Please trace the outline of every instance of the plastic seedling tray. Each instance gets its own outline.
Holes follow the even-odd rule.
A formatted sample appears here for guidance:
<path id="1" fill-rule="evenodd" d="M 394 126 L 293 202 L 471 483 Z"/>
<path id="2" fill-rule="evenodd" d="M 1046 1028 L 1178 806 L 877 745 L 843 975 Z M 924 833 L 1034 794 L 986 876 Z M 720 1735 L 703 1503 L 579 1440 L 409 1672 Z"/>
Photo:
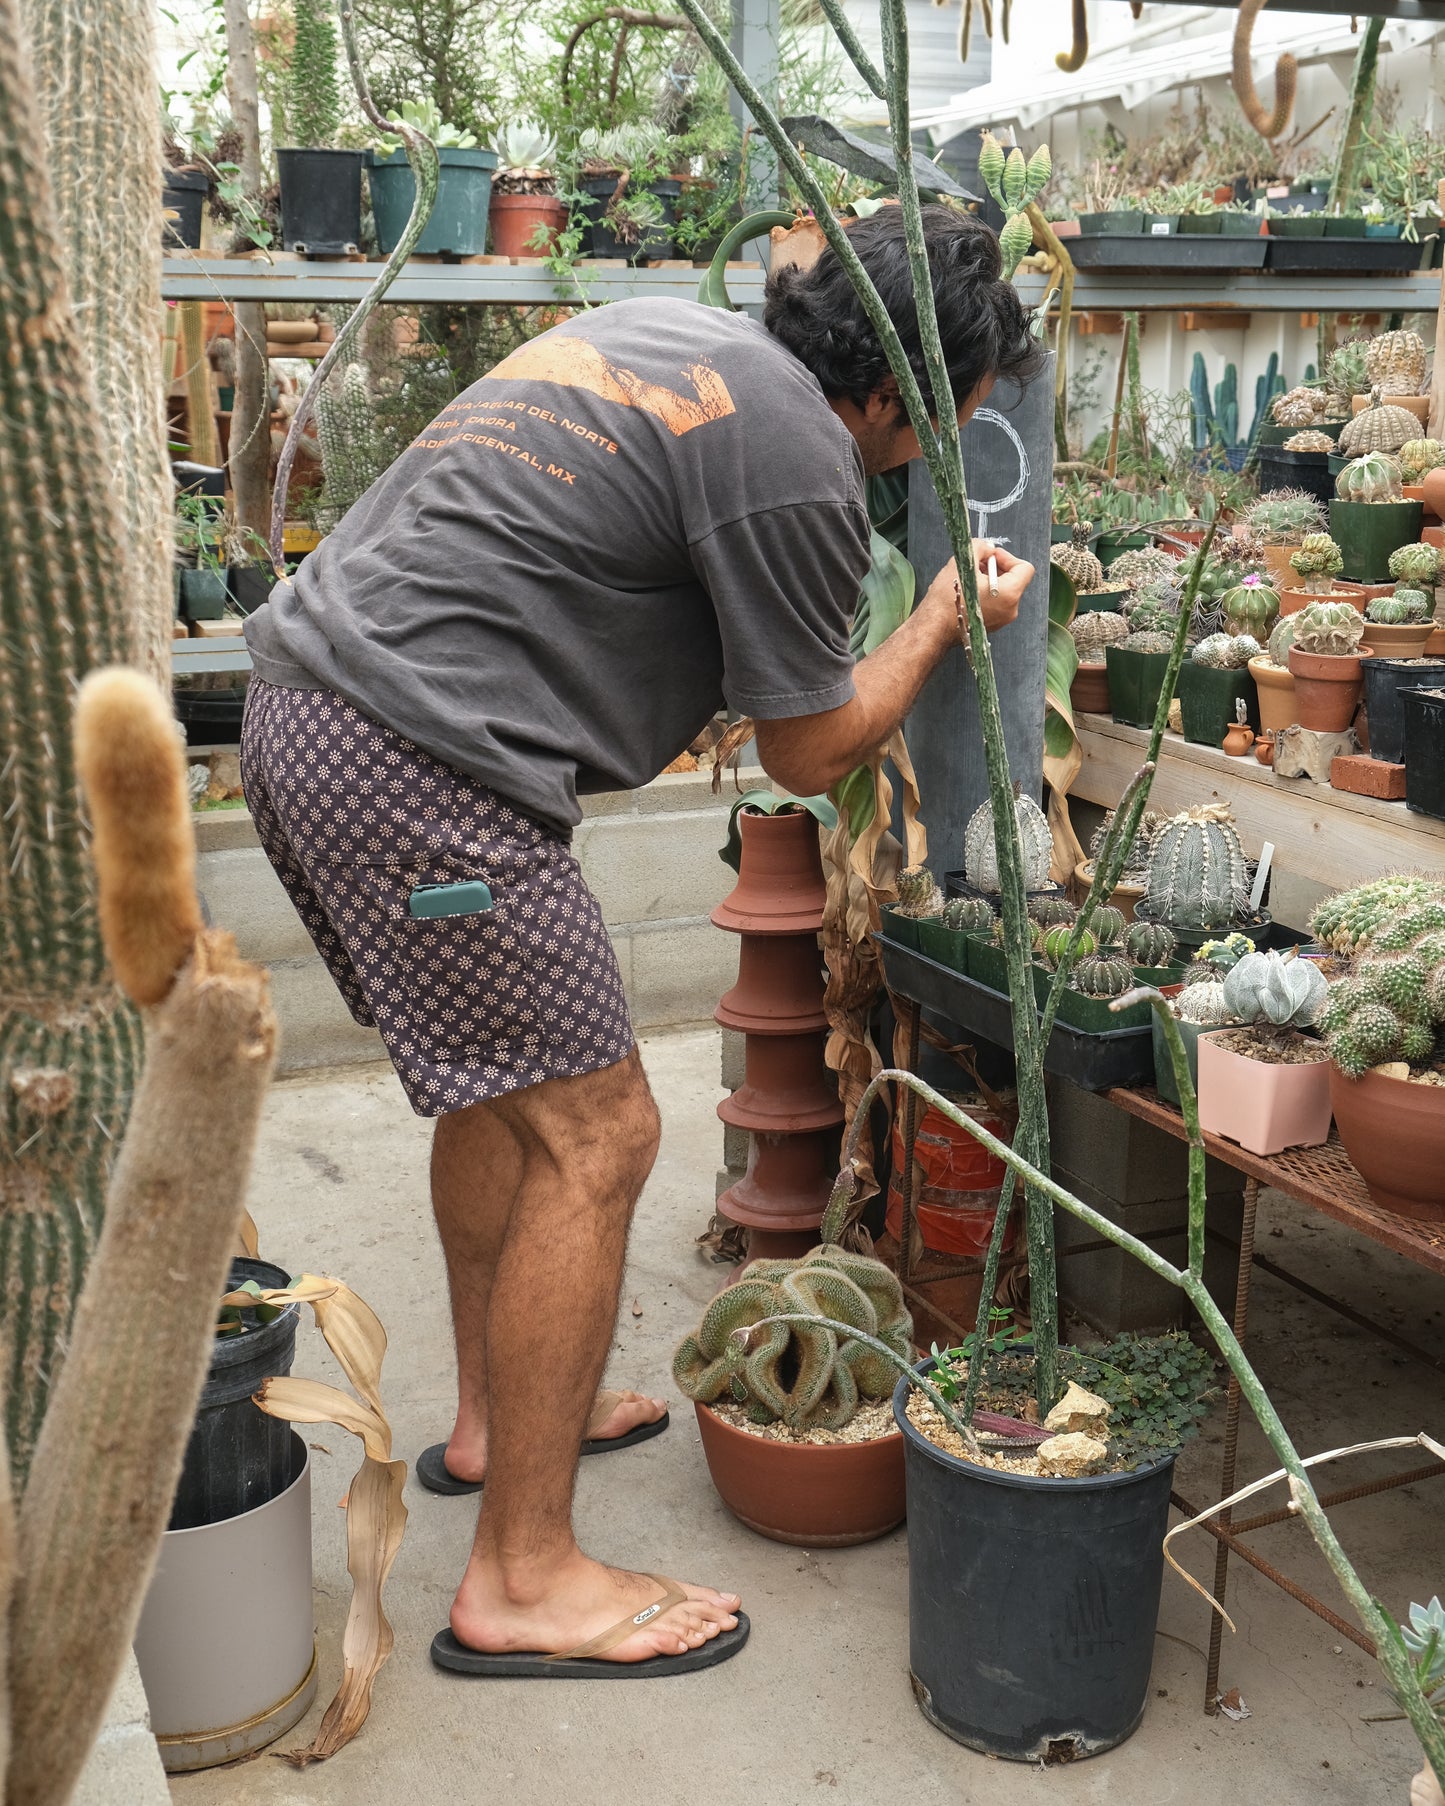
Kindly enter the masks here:
<path id="1" fill-rule="evenodd" d="M 1175 235 L 1154 238 L 1146 234 L 1085 237 L 1071 243 L 1070 255 L 1077 268 L 1164 271 L 1237 271 L 1263 268 L 1270 241 L 1262 237 Z M 1356 241 L 1332 241 L 1344 246 L 1353 246 Z"/>
<path id="2" fill-rule="evenodd" d="M 1296 272 L 1367 271 L 1406 271 L 1418 267 L 1421 253 L 1420 245 L 1403 240 L 1334 237 L 1294 238 L 1273 236 L 1258 242 L 1268 249 L 1268 268 L 1273 271 Z"/>

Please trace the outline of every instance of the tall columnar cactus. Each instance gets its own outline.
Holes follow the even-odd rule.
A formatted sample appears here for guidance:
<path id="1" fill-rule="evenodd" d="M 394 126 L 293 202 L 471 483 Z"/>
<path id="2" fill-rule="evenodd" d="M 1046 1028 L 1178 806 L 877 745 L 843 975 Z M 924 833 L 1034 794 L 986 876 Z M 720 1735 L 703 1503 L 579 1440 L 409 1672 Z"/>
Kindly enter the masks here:
<path id="1" fill-rule="evenodd" d="M 1215 424 L 1205 360 L 1201 352 L 1195 351 L 1190 374 L 1191 421 L 1193 449 L 1200 452 L 1207 451 L 1214 439 Z"/>
<path id="2" fill-rule="evenodd" d="M 60 1368 L 84 1268 L 100 1228 L 109 1159 L 121 1135 L 141 1052 L 140 1023 L 106 974 L 87 862 L 70 728 L 75 684 L 91 668 L 127 655 L 128 568 L 117 554 L 126 538 L 116 506 L 118 482 L 96 480 L 98 403 L 79 325 L 67 299 L 31 66 L 22 55 L 16 0 L 0 0 L 0 573 L 0 1058 L 0 1389 L 13 1468 L 23 1480 L 52 1382 Z"/>
<path id="3" fill-rule="evenodd" d="M 320 507 L 321 524 L 329 531 L 387 468 L 388 456 L 377 429 L 375 409 L 365 364 L 358 361 L 349 364 L 318 392 L 316 403 L 317 434 L 322 454 L 323 486 Z"/>
<path id="4" fill-rule="evenodd" d="M 1171 817 L 1154 837 L 1142 908 L 1149 919 L 1162 922 L 1177 930 L 1222 927 L 1244 914 L 1248 905 L 1246 866 L 1242 848 L 1226 805 L 1203 805 Z"/>
<path id="5" fill-rule="evenodd" d="M 887 1398 L 897 1380 L 895 1364 L 878 1351 L 821 1324 L 767 1323 L 763 1320 L 791 1313 L 826 1317 L 877 1338 L 904 1360 L 911 1359 L 912 1324 L 897 1277 L 880 1262 L 827 1245 L 798 1260 L 760 1260 L 714 1298 L 695 1333 L 684 1338 L 673 1358 L 673 1379 L 687 1397 L 704 1404 L 727 1400 L 746 1406 L 753 1422 L 781 1422 L 794 1432 L 843 1429 L 865 1399 Z"/>

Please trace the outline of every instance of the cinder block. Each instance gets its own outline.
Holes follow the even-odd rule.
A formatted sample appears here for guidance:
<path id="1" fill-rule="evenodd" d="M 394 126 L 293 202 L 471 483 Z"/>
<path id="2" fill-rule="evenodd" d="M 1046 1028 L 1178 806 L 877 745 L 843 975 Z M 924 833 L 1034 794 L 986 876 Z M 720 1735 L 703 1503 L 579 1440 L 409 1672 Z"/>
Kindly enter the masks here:
<path id="1" fill-rule="evenodd" d="M 713 770 L 709 767 L 693 772 L 664 774 L 635 793 L 638 812 L 644 816 L 702 810 L 717 811 L 726 817 L 738 793 L 731 773 L 724 773 L 718 793 L 713 795 Z M 753 766 L 738 772 L 738 782 L 743 791 L 767 786 L 769 782 L 760 767 Z"/>
<path id="2" fill-rule="evenodd" d="M 1049 1088 L 1052 1157 L 1055 1167 L 1087 1175 L 1100 1193 L 1121 1204 L 1137 1205 L 1182 1195 L 1186 1184 L 1187 1152 L 1183 1142 L 1111 1105 L 1103 1098 L 1063 1081 L 1051 1081 Z M 1243 1183 L 1236 1171 L 1211 1158 L 1206 1165 L 1209 1192 L 1238 1190 Z"/>
<path id="3" fill-rule="evenodd" d="M 729 1029 L 721 1029 L 720 1074 L 722 1085 L 730 1091 L 738 1089 L 744 1083 L 745 1071 L 746 1039 L 740 1031 Z"/>
<path id="4" fill-rule="evenodd" d="M 1405 765 L 1379 760 L 1363 754 L 1336 756 L 1330 766 L 1330 784 L 1335 789 L 1381 800 L 1403 800 L 1405 796 Z"/>
<path id="5" fill-rule="evenodd" d="M 640 926 L 632 934 L 633 989 L 631 998 L 635 1024 L 640 1027 L 659 1027 L 709 1021 L 719 996 L 736 980 L 736 939 L 719 931 L 705 919 Z"/>
<path id="6" fill-rule="evenodd" d="M 576 832 L 573 845 L 587 882 L 597 897 L 609 926 L 705 916 L 733 887 L 736 875 L 717 856 L 724 837 L 724 818 L 718 811 L 680 813 L 666 818 L 607 818 L 585 821 Z M 737 952 L 731 937 L 712 932 L 728 944 L 734 961 Z"/>
<path id="7" fill-rule="evenodd" d="M 601 817 L 631 816 L 637 813 L 637 791 L 617 791 L 596 793 L 581 796 L 578 800 L 584 820 Z"/>
<path id="8" fill-rule="evenodd" d="M 723 1155 L 725 1166 L 738 1173 L 745 1171 L 749 1158 L 751 1139 L 749 1131 L 733 1124 L 723 1124 Z"/>
<path id="9" fill-rule="evenodd" d="M 250 810 L 242 808 L 195 812 L 192 817 L 198 853 L 202 854 L 258 846 L 259 840 Z"/>
<path id="10" fill-rule="evenodd" d="M 311 958 L 268 963 L 272 999 L 279 1025 L 278 1075 L 319 1066 L 385 1059 L 386 1055 L 379 1033 L 356 1023 L 318 955 Z"/>
<path id="11" fill-rule="evenodd" d="M 232 932 L 242 957 L 267 963 L 280 960 L 316 957 L 314 944 L 260 845 L 203 854 L 197 860 L 197 883 L 209 910 L 213 926 Z"/>
<path id="12" fill-rule="evenodd" d="M 148 1705 L 133 1654 L 129 1652 L 95 1743 L 72 1794 L 72 1806 L 169 1806 L 169 1789 L 149 1721 Z"/>

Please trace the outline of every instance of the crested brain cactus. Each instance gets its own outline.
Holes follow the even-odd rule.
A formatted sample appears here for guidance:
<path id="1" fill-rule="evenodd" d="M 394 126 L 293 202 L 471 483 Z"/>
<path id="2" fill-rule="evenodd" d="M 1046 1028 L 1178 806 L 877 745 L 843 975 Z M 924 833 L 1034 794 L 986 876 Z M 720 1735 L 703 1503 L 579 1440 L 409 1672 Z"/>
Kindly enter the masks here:
<path id="1" fill-rule="evenodd" d="M 1203 942 L 1197 951 L 1196 962 L 1216 972 L 1226 972 L 1254 949 L 1254 944 L 1247 935 L 1237 931 L 1233 931 L 1218 940 L 1211 939 Z"/>
<path id="2" fill-rule="evenodd" d="M 1234 634 L 1266 635 L 1280 613 L 1280 599 L 1277 590 L 1260 579 L 1256 573 L 1222 593 L 1220 603 L 1225 627 Z"/>
<path id="3" fill-rule="evenodd" d="M 1339 546 L 1328 533 L 1308 534 L 1297 550 L 1292 553 L 1289 562 L 1296 573 L 1305 579 L 1305 587 L 1310 590 L 1321 590 L 1328 593 L 1333 579 L 1343 569 L 1343 558 Z"/>
<path id="4" fill-rule="evenodd" d="M 914 919 L 933 918 L 943 915 L 944 895 L 930 872 L 923 865 L 900 870 L 897 880 L 898 914 Z"/>
<path id="5" fill-rule="evenodd" d="M 1149 918 L 1176 928 L 1193 929 L 1223 927 L 1244 914 L 1248 906 L 1246 867 L 1243 851 L 1227 805 L 1213 804 L 1192 808 L 1167 820 L 1154 841 L 1149 862 L 1146 895 L 1139 909 Z"/>
<path id="6" fill-rule="evenodd" d="M 994 912 L 985 898 L 976 896 L 950 898 L 945 902 L 942 918 L 943 926 L 953 931 L 975 934 L 991 931 L 994 921 Z"/>
<path id="7" fill-rule="evenodd" d="M 1445 446 L 1440 441 L 1429 438 L 1416 438 L 1402 445 L 1397 455 L 1400 464 L 1404 482 L 1411 485 L 1420 484 L 1429 472 L 1445 464 Z"/>
<path id="8" fill-rule="evenodd" d="M 1135 983 L 1132 969 L 1127 959 L 1115 949 L 1089 954 L 1078 961 L 1072 975 L 1071 986 L 1083 995 L 1096 998 L 1107 998 L 1121 996 Z"/>
<path id="9" fill-rule="evenodd" d="M 673 1378 L 685 1396 L 705 1404 L 724 1399 L 746 1405 L 754 1422 L 781 1422 L 799 1434 L 811 1429 L 842 1430 L 854 1416 L 862 1400 L 887 1398 L 896 1382 L 898 1369 L 885 1355 L 821 1325 L 761 1323 L 784 1313 L 830 1317 L 878 1338 L 902 1358 L 911 1359 L 912 1324 L 897 1277 L 880 1262 L 830 1246 L 817 1247 L 800 1260 L 758 1260 L 711 1301 L 696 1332 L 680 1343 L 673 1360 Z"/>
<path id="10" fill-rule="evenodd" d="M 1401 500 L 1403 478 L 1398 460 L 1384 452 L 1372 450 L 1354 458 L 1337 475 L 1335 485 L 1337 497 L 1342 500 L 1376 504 Z"/>
<path id="11" fill-rule="evenodd" d="M 1020 839 L 1025 890 L 1040 890 L 1048 884 L 1053 845 L 1046 815 L 1032 797 L 1015 791 L 1015 812 Z M 991 805 L 985 802 L 977 808 L 967 824 L 964 843 L 965 878 L 974 888 L 990 895 L 998 894 L 1000 887 Z"/>
<path id="12" fill-rule="evenodd" d="M 1411 542 L 1396 549 L 1390 556 L 1388 564 L 1389 574 L 1396 579 L 1404 579 L 1412 588 L 1433 585 L 1441 574 L 1442 554 L 1435 546 L 1422 542 Z"/>
<path id="13" fill-rule="evenodd" d="M 1398 1059 L 1417 1066 L 1433 1059 L 1445 1020 L 1445 881 L 1434 879 L 1383 879 L 1330 899 L 1316 911 L 1316 933 L 1330 945 L 1347 941 L 1356 950 L 1351 972 L 1332 987 L 1321 1023 L 1332 1057 L 1344 1073 L 1357 1078 L 1377 1064 Z"/>
<path id="14" fill-rule="evenodd" d="M 1317 964 L 1288 954 L 1271 951 L 1247 953 L 1228 971 L 1223 980 L 1224 1001 L 1234 1017 L 1263 1031 L 1279 1034 L 1312 1025 L 1319 1018 L 1329 987 Z"/>
<path id="15" fill-rule="evenodd" d="M 1297 490 L 1278 490 L 1262 496 L 1246 511 L 1245 522 L 1250 531 L 1260 536 L 1266 544 L 1299 544 L 1306 534 L 1321 531 L 1325 523 L 1320 503 L 1313 495 Z"/>
<path id="16" fill-rule="evenodd" d="M 1103 568 L 1097 556 L 1090 551 L 1088 545 L 1091 522 L 1074 522 L 1070 544 L 1055 546 L 1050 551 L 1051 562 L 1063 571 L 1078 593 L 1091 593 L 1104 589 Z"/>
<path id="17" fill-rule="evenodd" d="M 1158 654 L 1168 654 L 1173 649 L 1173 635 L 1167 632 L 1155 630 L 1132 631 L 1122 643 L 1122 649 L 1128 651 Z"/>
<path id="18" fill-rule="evenodd" d="M 1391 596 L 1374 598 L 1367 605 L 1365 613 L 1367 621 L 1382 625 L 1418 625 L 1426 620 L 1431 611 L 1431 603 L 1425 592 L 1399 584 Z"/>
<path id="19" fill-rule="evenodd" d="M 1386 393 L 1413 396 L 1420 394 L 1426 370 L 1426 347 L 1420 335 L 1414 331 L 1398 330 L 1384 333 L 1368 341 L 1365 347 L 1365 368 L 1369 383 Z"/>
<path id="20" fill-rule="evenodd" d="M 1069 626 L 1080 661 L 1086 663 L 1103 663 L 1106 646 L 1112 644 L 1119 644 L 1129 635 L 1129 626 L 1123 615 L 1112 611 L 1098 610 L 1076 616 Z"/>
<path id="21" fill-rule="evenodd" d="M 1137 966 L 1156 969 L 1167 967 L 1177 945 L 1175 937 L 1165 924 L 1135 919 L 1125 930 L 1123 944 L 1129 959 Z"/>
<path id="22" fill-rule="evenodd" d="M 1364 618 L 1351 604 L 1320 601 L 1310 604 L 1295 617 L 1293 649 L 1302 653 L 1332 657 L 1350 657 L 1357 653 L 1364 631 Z"/>

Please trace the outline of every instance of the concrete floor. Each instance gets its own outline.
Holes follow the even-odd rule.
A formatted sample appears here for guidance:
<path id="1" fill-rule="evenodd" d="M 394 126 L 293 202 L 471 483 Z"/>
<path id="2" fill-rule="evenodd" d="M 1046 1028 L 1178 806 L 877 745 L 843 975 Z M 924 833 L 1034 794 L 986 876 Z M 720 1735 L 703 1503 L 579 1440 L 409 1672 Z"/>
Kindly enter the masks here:
<path id="1" fill-rule="evenodd" d="M 984 1760 L 929 1728 L 913 1703 L 907 1677 L 906 1532 L 858 1549 L 816 1555 L 762 1540 L 734 1522 L 714 1494 L 686 1406 L 667 1435 L 623 1456 L 582 1463 L 576 1509 L 583 1544 L 599 1557 L 739 1589 L 755 1624 L 749 1649 L 717 1671 L 651 1684 L 468 1682 L 432 1670 L 426 1646 L 444 1618 L 472 1531 L 472 1505 L 409 1487 L 410 1526 L 386 1596 L 398 1640 L 360 1737 L 332 1761 L 300 1773 L 271 1757 L 171 1783 L 179 1806 L 379 1806 L 379 1802 L 489 1800 L 546 1805 L 793 1806 L 820 1799 L 842 1806 L 1139 1802 L 1141 1806 L 1402 1806 L 1419 1759 L 1406 1726 L 1363 1722 L 1390 1709 L 1373 1662 L 1238 1563 L 1230 1597 L 1240 1634 L 1226 1641 L 1223 1686 L 1238 1686 L 1253 1716 L 1239 1724 L 1201 1714 L 1206 1609 L 1176 1576 L 1166 1575 L 1150 1706 L 1143 1728 L 1115 1753 L 1047 1773 Z M 311 1073 L 276 1086 L 269 1099 L 250 1200 L 266 1255 L 286 1266 L 340 1274 L 379 1310 L 391 1339 L 383 1386 L 400 1453 L 409 1459 L 449 1427 L 451 1351 L 440 1256 L 426 1202 L 427 1125 L 412 1116 L 388 1067 Z M 661 1158 L 640 1210 L 612 1370 L 616 1380 L 666 1392 L 671 1351 L 720 1279 L 692 1245 L 709 1212 L 719 1148 L 716 1032 L 659 1035 L 643 1044 L 665 1124 Z M 1442 1424 L 1440 1376 L 1259 1274 L 1253 1353 L 1279 1408 L 1307 1451 Z M 1266 1253 L 1431 1346 L 1439 1347 L 1445 1286 L 1386 1252 L 1276 1200 L 1261 1238 Z M 1369 1583 L 1394 1611 L 1443 1588 L 1445 1485 L 1406 1490 L 1340 1508 L 1335 1525 Z M 323 1683 L 307 1736 L 336 1683 L 348 1590 L 338 1501 L 357 1459 L 351 1438 L 325 1427 L 314 1432 L 316 1601 Z M 1299 1525 L 1262 1532 L 1258 1544 L 1331 1600 L 1333 1583 Z M 1218 1450 L 1219 1412 L 1181 1465 L 1181 1482 L 1203 1499 Z M 333 1378 L 319 1334 L 303 1329 L 296 1371 Z M 1183 1544 L 1195 1574 L 1208 1577 L 1215 1545 L 1201 1533 Z M 565 1325 L 538 1324 L 539 1373 Z M 1246 1435 L 1246 1475 L 1265 1471 L 1260 1437 Z"/>

